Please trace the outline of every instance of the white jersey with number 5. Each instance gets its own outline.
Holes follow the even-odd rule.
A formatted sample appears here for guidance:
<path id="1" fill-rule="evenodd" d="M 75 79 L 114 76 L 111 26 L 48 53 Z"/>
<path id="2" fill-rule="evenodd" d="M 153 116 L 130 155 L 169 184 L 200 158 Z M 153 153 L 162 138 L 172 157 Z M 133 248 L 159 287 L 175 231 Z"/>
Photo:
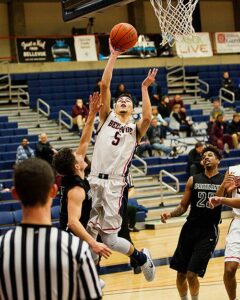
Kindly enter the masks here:
<path id="1" fill-rule="evenodd" d="M 230 166 L 229 169 L 229 173 L 231 173 L 236 176 L 240 176 L 240 165 L 235 165 L 237 166 Z M 235 198 L 240 198 L 240 188 L 238 188 L 232 192 L 232 197 Z M 233 209 L 234 214 L 239 215 L 240 217 L 240 209 L 234 208 Z M 240 202 L 240 199 L 239 200 Z"/>
<path id="2" fill-rule="evenodd" d="M 100 129 L 97 136 L 92 159 L 91 168 L 91 175 L 97 175 L 100 173 L 117 176 L 126 176 L 137 144 L 136 135 L 136 124 L 130 122 L 126 124 L 120 122 L 116 114 L 112 110 L 106 120 Z"/>

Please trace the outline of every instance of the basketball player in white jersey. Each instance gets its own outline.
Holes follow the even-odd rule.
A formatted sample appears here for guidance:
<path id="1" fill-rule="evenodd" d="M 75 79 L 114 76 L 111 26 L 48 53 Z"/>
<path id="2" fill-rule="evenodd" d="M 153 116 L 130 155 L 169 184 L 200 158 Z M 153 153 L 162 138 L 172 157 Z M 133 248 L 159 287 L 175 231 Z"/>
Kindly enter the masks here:
<path id="1" fill-rule="evenodd" d="M 217 196 L 210 198 L 209 201 L 210 207 L 213 208 L 219 205 L 226 205 L 233 208 L 233 219 L 230 226 L 226 240 L 225 258 L 224 275 L 224 282 L 226 290 L 228 294 L 229 300 L 236 300 L 236 291 L 237 285 L 236 276 L 236 272 L 239 266 L 240 260 L 240 165 L 229 167 L 229 171 L 226 173 L 225 178 L 217 193 L 216 194 Z M 223 196 L 228 195 L 232 196 L 231 199 Z"/>
<path id="2" fill-rule="evenodd" d="M 155 273 L 155 268 L 148 250 L 138 251 L 130 242 L 125 239 L 118 237 L 118 232 L 121 227 L 122 220 L 120 211 L 124 190 L 127 186 L 126 178 L 136 146 L 147 130 L 151 121 L 152 116 L 150 100 L 148 93 L 148 88 L 155 79 L 157 73 L 157 69 L 150 70 L 147 77 L 142 83 L 142 119 L 135 124 L 130 122 L 133 110 L 133 102 L 130 95 L 126 94 L 120 95 L 116 102 L 115 110 L 111 112 L 110 105 L 111 96 L 110 87 L 113 70 L 117 58 L 121 53 L 113 49 L 109 42 L 111 53 L 103 74 L 101 84 L 101 102 L 102 106 L 99 112 L 100 122 L 92 159 L 91 172 L 89 178 L 93 200 L 88 229 L 94 238 L 99 233 L 103 242 L 111 249 L 126 255 L 134 259 L 141 268 L 147 281 L 153 281 Z"/>

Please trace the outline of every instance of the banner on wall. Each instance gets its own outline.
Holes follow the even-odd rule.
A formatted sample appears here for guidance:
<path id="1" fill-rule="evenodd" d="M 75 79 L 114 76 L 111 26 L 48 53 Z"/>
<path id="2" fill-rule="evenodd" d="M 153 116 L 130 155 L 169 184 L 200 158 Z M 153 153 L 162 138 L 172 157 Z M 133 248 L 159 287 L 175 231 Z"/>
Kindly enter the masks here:
<path id="1" fill-rule="evenodd" d="M 176 41 L 176 51 L 178 56 L 181 57 L 187 58 L 202 57 L 208 57 L 213 56 L 213 54 L 209 33 L 196 33 L 193 37 L 188 39 L 186 38 L 180 41 Z"/>
<path id="2" fill-rule="evenodd" d="M 60 38 L 56 39 L 50 38 L 17 38 L 16 41 L 17 52 L 18 62 L 30 63 L 37 62 L 64 62 L 75 61 L 76 59 L 75 51 L 74 46 L 74 42 L 73 38 Z"/>
<path id="3" fill-rule="evenodd" d="M 215 33 L 215 42 L 216 52 L 219 53 L 239 53 L 240 51 L 240 32 L 219 32 Z"/>
<path id="4" fill-rule="evenodd" d="M 98 59 L 96 47 L 95 36 L 93 35 L 83 35 L 79 36 L 74 36 L 74 41 L 76 56 L 77 61 L 97 61 Z"/>

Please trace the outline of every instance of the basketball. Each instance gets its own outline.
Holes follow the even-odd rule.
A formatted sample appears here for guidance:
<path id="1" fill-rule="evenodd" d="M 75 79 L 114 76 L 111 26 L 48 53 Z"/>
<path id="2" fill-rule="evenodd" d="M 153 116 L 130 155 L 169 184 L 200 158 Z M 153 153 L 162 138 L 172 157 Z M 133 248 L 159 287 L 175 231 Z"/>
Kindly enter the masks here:
<path id="1" fill-rule="evenodd" d="M 136 43 L 138 39 L 138 35 L 136 30 L 131 24 L 125 23 L 120 23 L 115 25 L 112 29 L 110 33 L 110 40 L 112 45 L 114 49 L 118 51 L 123 52 L 133 47 Z"/>

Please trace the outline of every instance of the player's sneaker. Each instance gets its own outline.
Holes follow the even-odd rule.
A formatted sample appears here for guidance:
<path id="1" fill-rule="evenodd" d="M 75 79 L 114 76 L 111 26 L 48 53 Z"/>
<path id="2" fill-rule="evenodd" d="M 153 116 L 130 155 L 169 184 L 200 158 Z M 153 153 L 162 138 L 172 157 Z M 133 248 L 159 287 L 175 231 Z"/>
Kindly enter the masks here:
<path id="1" fill-rule="evenodd" d="M 155 266 L 151 257 L 150 253 L 148 249 L 145 248 L 141 251 L 147 256 L 147 260 L 144 265 L 141 266 L 142 271 L 146 280 L 149 281 L 153 281 L 155 276 Z"/>
<path id="2" fill-rule="evenodd" d="M 100 278 L 99 277 L 99 281 L 101 289 L 103 289 L 104 288 L 106 284 L 105 281 Z"/>

